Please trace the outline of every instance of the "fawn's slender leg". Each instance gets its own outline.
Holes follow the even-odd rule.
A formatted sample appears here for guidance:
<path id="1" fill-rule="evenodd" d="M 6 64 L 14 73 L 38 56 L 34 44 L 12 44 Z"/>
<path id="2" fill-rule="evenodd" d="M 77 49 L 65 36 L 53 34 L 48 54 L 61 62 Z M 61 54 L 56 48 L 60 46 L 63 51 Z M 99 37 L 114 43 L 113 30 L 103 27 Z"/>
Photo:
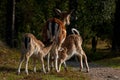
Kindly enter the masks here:
<path id="1" fill-rule="evenodd" d="M 41 61 L 43 72 L 46 73 L 46 70 L 45 69 L 43 57 L 39 57 L 42 59 L 40 59 Z"/>
<path id="2" fill-rule="evenodd" d="M 63 63 L 61 59 L 59 62 L 58 68 L 58 72 L 60 72 L 62 63 Z"/>
<path id="3" fill-rule="evenodd" d="M 26 55 L 26 62 L 25 71 L 27 75 L 29 74 L 28 71 L 28 65 L 29 57 L 31 57 Z"/>
<path id="4" fill-rule="evenodd" d="M 20 74 L 20 70 L 23 62 L 24 60 L 24 55 L 22 53 L 21 56 L 18 68 L 18 74 Z"/>
<path id="5" fill-rule="evenodd" d="M 89 68 L 88 64 L 87 57 L 85 53 L 81 47 L 81 53 L 82 55 L 80 56 L 83 56 L 85 60 L 85 64 L 87 69 L 87 72 L 89 72 Z"/>
<path id="6" fill-rule="evenodd" d="M 82 56 L 80 53 L 78 56 L 79 57 L 80 65 L 80 71 L 82 71 L 83 67 L 83 63 Z"/>
<path id="7" fill-rule="evenodd" d="M 63 62 L 65 71 L 68 71 L 67 68 L 66 62 L 65 61 Z"/>
<path id="8" fill-rule="evenodd" d="M 84 56 L 86 68 L 87 70 L 87 72 L 89 72 L 89 68 L 87 58 L 86 54 L 82 55 Z"/>
<path id="9" fill-rule="evenodd" d="M 34 57 L 33 62 L 33 68 L 35 74 L 36 72 L 36 59 Z"/>
<path id="10" fill-rule="evenodd" d="M 50 70 L 50 53 L 48 53 L 47 58 L 47 69 L 49 73 Z"/>

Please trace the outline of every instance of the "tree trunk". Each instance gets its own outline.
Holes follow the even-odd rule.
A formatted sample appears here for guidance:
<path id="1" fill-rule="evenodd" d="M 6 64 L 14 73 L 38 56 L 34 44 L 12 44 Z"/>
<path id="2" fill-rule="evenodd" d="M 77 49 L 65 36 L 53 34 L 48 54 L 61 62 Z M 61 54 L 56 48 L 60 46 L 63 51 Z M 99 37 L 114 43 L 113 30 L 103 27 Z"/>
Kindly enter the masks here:
<path id="1" fill-rule="evenodd" d="M 112 44 L 112 50 L 115 51 L 119 51 L 120 49 L 120 1 L 118 1 L 120 0 L 116 1 L 116 6 L 115 19 L 113 31 L 113 35 Z"/>
<path id="2" fill-rule="evenodd" d="M 15 0 L 7 0 L 7 8 L 6 21 L 6 43 L 11 47 L 15 46 L 14 45 L 13 42 L 14 44 L 14 34 L 15 20 Z"/>
<path id="3" fill-rule="evenodd" d="M 97 36 L 94 36 L 92 39 L 92 52 L 95 53 L 96 52 L 97 42 Z"/>

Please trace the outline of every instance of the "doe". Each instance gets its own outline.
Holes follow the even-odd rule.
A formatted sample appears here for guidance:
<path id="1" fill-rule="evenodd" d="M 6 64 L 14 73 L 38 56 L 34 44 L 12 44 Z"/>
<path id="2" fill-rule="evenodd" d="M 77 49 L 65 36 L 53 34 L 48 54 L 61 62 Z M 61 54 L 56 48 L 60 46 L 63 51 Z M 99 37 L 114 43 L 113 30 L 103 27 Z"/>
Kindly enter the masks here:
<path id="1" fill-rule="evenodd" d="M 56 18 L 51 18 L 47 20 L 46 24 L 43 29 L 43 33 L 42 31 L 43 35 L 42 33 L 44 40 L 43 40 L 46 44 L 48 42 L 55 37 L 55 45 L 53 46 L 55 46 L 53 50 L 54 50 L 54 53 L 50 53 L 56 55 L 54 56 L 55 58 L 55 68 L 58 73 L 58 52 L 61 48 L 61 46 L 64 41 L 66 37 L 67 32 L 66 31 L 66 27 L 65 26 L 70 24 L 70 17 L 73 11 L 71 11 L 65 12 L 58 9 L 55 9 L 55 11 L 60 17 L 60 19 Z M 50 70 L 49 67 L 49 59 L 48 60 L 48 72 Z M 48 54 L 48 59 L 49 57 L 49 56 Z"/>

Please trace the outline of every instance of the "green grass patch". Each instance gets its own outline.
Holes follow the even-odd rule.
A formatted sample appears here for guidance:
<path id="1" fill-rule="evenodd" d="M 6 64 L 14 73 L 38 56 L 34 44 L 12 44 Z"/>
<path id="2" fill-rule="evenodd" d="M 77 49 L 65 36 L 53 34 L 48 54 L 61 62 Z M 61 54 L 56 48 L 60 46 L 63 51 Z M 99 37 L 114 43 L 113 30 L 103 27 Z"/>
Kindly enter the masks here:
<path id="1" fill-rule="evenodd" d="M 97 63 L 104 66 L 115 68 L 120 68 L 120 57 L 114 57 L 116 58 L 112 58 L 100 60 L 95 62 L 96 63 Z"/>

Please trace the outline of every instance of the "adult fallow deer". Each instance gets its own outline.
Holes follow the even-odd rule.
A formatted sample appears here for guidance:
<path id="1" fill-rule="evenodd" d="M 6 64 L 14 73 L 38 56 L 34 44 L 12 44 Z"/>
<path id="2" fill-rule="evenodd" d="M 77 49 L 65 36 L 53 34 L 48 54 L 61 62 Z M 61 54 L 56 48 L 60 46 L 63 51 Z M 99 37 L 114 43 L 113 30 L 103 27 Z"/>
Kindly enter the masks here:
<path id="1" fill-rule="evenodd" d="M 46 43 L 50 43 L 48 42 L 50 41 L 55 37 L 54 53 L 52 53 L 56 55 L 54 56 L 55 58 L 55 68 L 58 73 L 58 60 L 57 62 L 58 56 L 58 50 L 62 49 L 61 48 L 61 46 L 64 41 L 66 37 L 67 32 L 66 31 L 66 27 L 65 26 L 70 24 L 70 19 L 71 13 L 74 11 L 64 12 L 65 11 L 62 12 L 61 10 L 57 9 L 55 9 L 55 11 L 60 17 L 60 19 L 56 18 L 52 18 L 48 19 L 45 26 L 44 26 L 42 34 L 44 39 L 42 40 Z M 48 71 L 49 69 L 49 58 L 48 60 Z"/>

